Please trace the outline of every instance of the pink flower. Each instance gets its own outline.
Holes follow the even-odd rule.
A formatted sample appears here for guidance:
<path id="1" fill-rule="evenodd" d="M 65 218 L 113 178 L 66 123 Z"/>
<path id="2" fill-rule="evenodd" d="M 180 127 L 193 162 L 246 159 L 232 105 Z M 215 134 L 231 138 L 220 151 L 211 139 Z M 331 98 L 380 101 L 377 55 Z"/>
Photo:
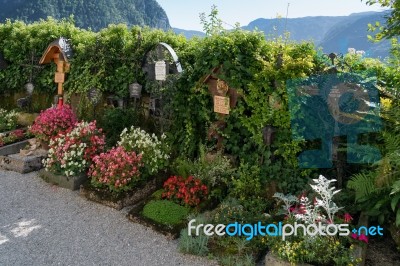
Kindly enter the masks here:
<path id="1" fill-rule="evenodd" d="M 352 233 L 351 236 L 353 239 L 358 239 L 358 235 L 354 233 Z"/>
<path id="2" fill-rule="evenodd" d="M 36 119 L 30 130 L 37 138 L 47 141 L 56 137 L 61 133 L 68 132 L 74 125 L 77 121 L 76 117 L 71 108 L 67 105 L 63 105 L 63 107 L 59 109 L 57 108 L 52 108 L 42 111 L 40 115 Z"/>
<path id="3" fill-rule="evenodd" d="M 135 152 L 127 152 L 124 148 L 119 146 L 110 150 L 106 153 L 102 153 L 95 157 L 88 173 L 92 180 L 92 184 L 118 192 L 129 190 L 140 178 L 140 172 L 136 170 L 140 163 L 140 159 Z"/>
<path id="4" fill-rule="evenodd" d="M 368 237 L 366 235 L 362 234 L 358 237 L 358 240 L 362 241 L 366 243 L 368 243 Z"/>
<path id="5" fill-rule="evenodd" d="M 352 216 L 348 213 L 345 213 L 344 216 L 344 222 L 348 223 L 352 221 L 353 220 Z"/>
<path id="6" fill-rule="evenodd" d="M 76 126 L 67 133 L 58 134 L 56 138 L 51 142 L 50 146 L 49 159 L 46 164 L 46 169 L 58 171 L 61 167 L 63 174 L 67 175 L 71 170 L 76 173 L 80 172 L 82 173 L 87 171 L 92 161 L 96 155 L 104 150 L 104 145 L 102 143 L 105 137 L 96 127 L 94 122 L 90 123 L 82 122 L 75 125 Z M 86 149 L 84 151 L 80 144 L 85 144 L 87 147 L 91 147 L 90 150 Z M 98 136 L 95 142 L 91 141 L 93 135 Z M 94 130 L 83 130 L 89 128 Z"/>

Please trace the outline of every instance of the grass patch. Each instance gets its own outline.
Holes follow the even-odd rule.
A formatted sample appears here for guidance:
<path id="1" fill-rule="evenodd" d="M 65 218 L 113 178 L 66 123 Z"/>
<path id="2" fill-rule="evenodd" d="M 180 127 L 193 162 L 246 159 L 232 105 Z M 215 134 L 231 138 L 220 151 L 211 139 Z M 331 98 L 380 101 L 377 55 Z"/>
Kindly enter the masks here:
<path id="1" fill-rule="evenodd" d="M 152 220 L 160 224 L 167 225 L 172 225 L 172 226 L 181 224 L 187 217 L 190 212 L 189 208 L 182 206 L 170 201 L 162 200 L 153 200 L 146 204 L 143 209 L 142 214 L 143 216 Z"/>

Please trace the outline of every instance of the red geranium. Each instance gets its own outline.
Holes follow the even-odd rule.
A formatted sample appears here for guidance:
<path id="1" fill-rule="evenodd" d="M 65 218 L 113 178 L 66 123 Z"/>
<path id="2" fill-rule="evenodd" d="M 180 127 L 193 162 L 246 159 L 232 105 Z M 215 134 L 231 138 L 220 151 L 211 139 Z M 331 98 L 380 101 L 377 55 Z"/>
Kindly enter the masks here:
<path id="1" fill-rule="evenodd" d="M 201 180 L 190 176 L 186 179 L 182 177 L 178 176 L 171 176 L 164 184 L 164 191 L 165 191 L 162 195 L 163 198 L 170 199 L 175 201 L 182 205 L 197 206 L 201 203 L 201 201 L 205 199 L 208 194 L 208 189 L 206 185 L 202 184 Z"/>

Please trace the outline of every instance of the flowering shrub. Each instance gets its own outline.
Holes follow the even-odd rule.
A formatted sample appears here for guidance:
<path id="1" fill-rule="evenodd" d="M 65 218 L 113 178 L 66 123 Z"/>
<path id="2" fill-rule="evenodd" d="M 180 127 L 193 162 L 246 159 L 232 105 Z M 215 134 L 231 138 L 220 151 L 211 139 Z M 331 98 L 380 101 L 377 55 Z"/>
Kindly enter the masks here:
<path id="1" fill-rule="evenodd" d="M 368 244 L 368 237 L 364 234 L 356 235 L 358 234 L 352 233 L 351 236 L 354 240 L 358 240 L 360 241 Z"/>
<path id="2" fill-rule="evenodd" d="M 61 134 L 56 138 L 51 140 L 48 158 L 43 161 L 44 165 L 47 171 L 50 171 L 68 176 L 73 176 L 85 172 L 89 167 L 94 157 L 104 150 L 105 143 L 105 139 L 101 129 L 96 128 L 96 122 L 86 123 L 88 122 L 82 122 L 77 124 L 72 130 L 65 134 Z"/>
<path id="3" fill-rule="evenodd" d="M 125 128 L 121 134 L 121 139 L 118 144 L 123 147 L 128 151 L 134 151 L 142 155 L 142 161 L 144 165 L 142 171 L 147 175 L 151 175 L 165 168 L 167 164 L 169 158 L 168 151 L 169 153 L 169 148 L 164 141 L 166 137 L 163 133 L 160 141 L 155 134 L 151 135 L 147 133 L 139 128 L 131 127 L 131 129 L 129 130 Z"/>
<path id="4" fill-rule="evenodd" d="M 0 109 L 0 131 L 6 131 L 15 129 L 17 125 L 17 117 L 18 113 L 14 111 L 7 111 L 1 108 Z"/>
<path id="5" fill-rule="evenodd" d="M 350 237 L 341 237 L 334 235 L 313 235 L 305 235 L 301 229 L 299 234 L 289 237 L 284 240 L 278 237 L 266 237 L 262 240 L 266 241 L 272 252 L 291 263 L 306 262 L 327 265 L 355 265 L 360 261 L 353 256 L 352 252 L 353 246 L 350 241 Z M 310 199 L 304 194 L 298 198 L 291 195 L 284 195 L 278 192 L 273 196 L 283 202 L 283 212 L 286 216 L 286 223 L 295 223 L 309 225 L 313 224 L 317 225 L 320 224 L 327 226 L 333 223 L 337 220 L 348 223 L 352 220 L 351 214 L 345 213 L 342 219 L 335 217 L 336 213 L 341 209 L 334 202 L 332 197 L 341 191 L 335 189 L 331 184 L 337 180 L 327 180 L 324 176 L 320 175 L 318 179 L 313 179 L 314 184 L 310 186 L 317 195 L 314 199 Z"/>
<path id="6" fill-rule="evenodd" d="M 336 190 L 330 185 L 337 180 L 327 180 L 324 176 L 320 175 L 318 179 L 313 179 L 314 185 L 310 185 L 313 190 L 318 194 L 312 201 L 305 194 L 301 195 L 299 199 L 291 195 L 286 196 L 280 193 L 277 193 L 273 196 L 284 203 L 284 212 L 285 210 L 290 218 L 294 216 L 297 221 L 307 224 L 316 224 L 320 222 L 328 224 L 334 222 L 335 214 L 341 209 L 333 201 L 333 196 L 341 191 L 340 190 Z M 293 205 L 300 202 L 300 206 Z"/>
<path id="7" fill-rule="evenodd" d="M 54 138 L 59 134 L 63 134 L 67 132 L 74 126 L 77 121 L 76 116 L 72 110 L 68 105 L 63 105 L 62 108 L 52 108 L 42 111 L 35 121 L 30 130 L 34 134 L 36 138 L 47 142 Z"/>
<path id="8" fill-rule="evenodd" d="M 91 183 L 94 187 L 103 188 L 108 188 L 111 192 L 115 192 L 117 193 L 129 190 L 135 186 L 140 179 L 139 167 L 141 166 L 141 155 L 137 156 L 135 152 L 128 152 L 122 147 L 121 146 L 112 149 L 106 153 L 102 153 L 93 158 L 93 163 L 90 167 L 88 174 L 91 179 Z"/>
<path id="9" fill-rule="evenodd" d="M 0 134 L 0 147 L 19 141 L 26 139 L 30 137 L 31 137 L 30 133 L 25 131 L 26 130 L 18 129 L 6 134 Z"/>
<path id="10" fill-rule="evenodd" d="M 186 179 L 182 177 L 176 176 L 171 176 L 164 184 L 164 189 L 165 191 L 162 196 L 164 198 L 173 200 L 182 205 L 186 205 L 194 207 L 200 205 L 201 201 L 205 199 L 208 194 L 208 189 L 206 185 L 202 184 L 201 180 L 190 176 Z"/>

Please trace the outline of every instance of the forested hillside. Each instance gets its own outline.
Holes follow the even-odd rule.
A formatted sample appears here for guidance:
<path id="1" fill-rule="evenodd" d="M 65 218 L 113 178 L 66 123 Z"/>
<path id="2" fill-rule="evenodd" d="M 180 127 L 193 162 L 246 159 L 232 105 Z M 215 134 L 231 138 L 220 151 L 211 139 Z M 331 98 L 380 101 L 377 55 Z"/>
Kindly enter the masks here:
<path id="1" fill-rule="evenodd" d="M 31 22 L 51 16 L 57 19 L 67 18 L 73 15 L 77 26 L 84 28 L 90 28 L 97 31 L 108 26 L 108 24 L 125 23 L 130 26 L 135 25 L 148 26 L 163 29 L 169 29 L 170 27 L 168 18 L 165 12 L 155 0 L 0 0 L 0 22 L 4 22 L 7 18 L 24 20 L 26 22 Z"/>

